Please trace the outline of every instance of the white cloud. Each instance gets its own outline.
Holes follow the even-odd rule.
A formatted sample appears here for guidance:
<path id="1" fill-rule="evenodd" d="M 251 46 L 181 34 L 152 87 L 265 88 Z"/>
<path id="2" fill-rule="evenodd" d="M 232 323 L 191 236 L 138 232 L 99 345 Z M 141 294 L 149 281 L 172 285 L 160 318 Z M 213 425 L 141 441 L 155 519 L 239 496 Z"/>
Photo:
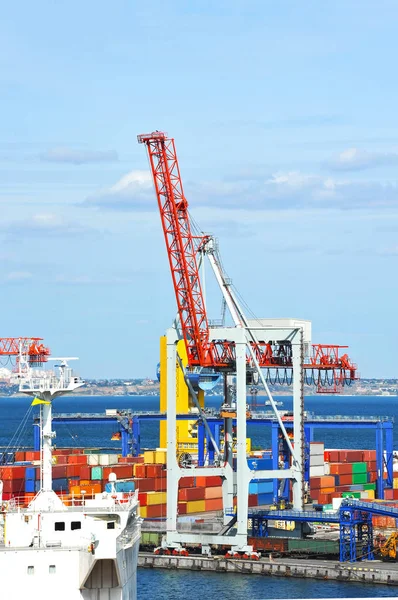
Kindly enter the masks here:
<path id="1" fill-rule="evenodd" d="M 14 238 L 23 234 L 24 237 L 35 237 L 39 236 L 54 237 L 60 237 L 80 235 L 94 232 L 92 228 L 87 227 L 76 221 L 69 220 L 53 213 L 37 213 L 28 218 L 18 221 L 11 222 L 0 227 L 0 233 L 4 233 Z"/>
<path id="2" fill-rule="evenodd" d="M 99 208 L 103 208 L 117 210 L 129 210 L 138 209 L 151 211 L 156 208 L 156 200 L 150 172 L 139 170 L 134 170 L 121 177 L 115 184 L 108 188 L 101 190 L 86 199 L 83 205 Z"/>
<path id="3" fill-rule="evenodd" d="M 398 153 L 390 152 L 370 152 L 366 150 L 362 150 L 357 148 L 348 148 L 340 153 L 329 161 L 328 165 L 331 169 L 343 171 L 356 170 L 361 170 L 381 166 L 398 165 Z"/>
<path id="4" fill-rule="evenodd" d="M 31 272 L 23 271 L 15 271 L 8 273 L 6 276 L 6 280 L 12 282 L 21 282 L 26 281 L 32 279 L 33 275 Z"/>
<path id="5" fill-rule="evenodd" d="M 92 163 L 114 162 L 118 160 L 118 154 L 114 151 L 84 150 L 78 150 L 66 147 L 56 147 L 40 155 L 40 159 L 44 161 L 60 163 L 66 163 L 78 165 Z"/>

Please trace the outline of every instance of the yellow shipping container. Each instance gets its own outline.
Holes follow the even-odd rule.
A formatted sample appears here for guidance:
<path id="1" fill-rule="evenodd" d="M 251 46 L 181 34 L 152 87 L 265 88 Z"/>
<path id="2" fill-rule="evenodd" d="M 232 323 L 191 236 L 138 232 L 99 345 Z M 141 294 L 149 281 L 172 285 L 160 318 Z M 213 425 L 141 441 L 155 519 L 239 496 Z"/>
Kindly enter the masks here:
<path id="1" fill-rule="evenodd" d="M 205 512 L 205 500 L 201 500 L 197 501 L 190 501 L 186 503 L 186 506 L 187 514 L 201 512 Z"/>
<path id="2" fill-rule="evenodd" d="M 374 500 L 375 498 L 375 490 L 367 490 L 368 494 L 368 499 L 370 499 Z"/>
<path id="3" fill-rule="evenodd" d="M 147 507 L 141 507 L 140 505 L 139 514 L 140 512 L 140 517 L 143 518 L 147 518 Z"/>
<path id="4" fill-rule="evenodd" d="M 156 463 L 155 456 L 156 452 L 152 451 L 145 451 L 144 454 L 144 463 L 147 464 L 152 464 Z"/>
<path id="5" fill-rule="evenodd" d="M 167 454 L 165 450 L 158 450 L 154 452 L 155 456 L 155 461 L 153 461 L 157 464 L 166 464 L 167 460 Z"/>
<path id="6" fill-rule="evenodd" d="M 393 481 L 393 489 L 398 489 L 398 478 L 394 478 Z"/>
<path id="7" fill-rule="evenodd" d="M 147 505 L 154 505 L 165 504 L 167 496 L 166 492 L 147 492 Z"/>

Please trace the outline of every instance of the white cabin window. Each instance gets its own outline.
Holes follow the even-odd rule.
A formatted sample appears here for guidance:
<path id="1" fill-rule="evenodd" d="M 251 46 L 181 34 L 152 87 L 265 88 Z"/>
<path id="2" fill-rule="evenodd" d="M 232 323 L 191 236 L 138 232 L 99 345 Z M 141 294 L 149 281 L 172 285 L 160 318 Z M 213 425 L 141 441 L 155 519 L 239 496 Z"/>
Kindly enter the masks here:
<path id="1" fill-rule="evenodd" d="M 57 531 L 65 531 L 65 522 L 55 522 L 54 527 L 56 532 Z"/>
<path id="2" fill-rule="evenodd" d="M 28 566 L 27 569 L 27 574 L 30 575 L 34 575 L 34 566 Z"/>
<path id="3" fill-rule="evenodd" d="M 71 524 L 71 530 L 76 530 L 81 529 L 82 525 L 80 521 L 72 521 Z"/>
<path id="4" fill-rule="evenodd" d="M 54 565 L 49 565 L 49 574 L 55 574 L 56 572 L 56 566 Z"/>

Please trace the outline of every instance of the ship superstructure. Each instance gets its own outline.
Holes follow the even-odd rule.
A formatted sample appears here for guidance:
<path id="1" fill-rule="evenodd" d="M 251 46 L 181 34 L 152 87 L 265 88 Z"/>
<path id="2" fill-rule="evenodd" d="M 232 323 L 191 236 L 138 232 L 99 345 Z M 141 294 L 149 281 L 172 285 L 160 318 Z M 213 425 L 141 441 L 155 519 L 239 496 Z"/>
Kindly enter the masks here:
<path id="1" fill-rule="evenodd" d="M 137 492 L 125 493 L 116 492 L 116 477 L 112 472 L 109 477 L 110 491 L 97 494 L 92 498 L 84 498 L 63 500 L 52 490 L 52 403 L 55 398 L 81 387 L 85 382 L 74 374 L 68 363 L 69 359 L 59 359 L 58 372 L 30 369 L 20 357 L 20 391 L 35 397 L 32 403 L 40 405 L 40 490 L 32 501 L 24 508 L 12 500 L 5 502 L 0 498 L 2 531 L 0 573 L 3 589 L 12 590 L 15 598 L 28 597 L 32 600 L 47 597 L 53 592 L 59 598 L 67 600 L 136 600 L 136 572 L 140 534 L 140 523 Z"/>

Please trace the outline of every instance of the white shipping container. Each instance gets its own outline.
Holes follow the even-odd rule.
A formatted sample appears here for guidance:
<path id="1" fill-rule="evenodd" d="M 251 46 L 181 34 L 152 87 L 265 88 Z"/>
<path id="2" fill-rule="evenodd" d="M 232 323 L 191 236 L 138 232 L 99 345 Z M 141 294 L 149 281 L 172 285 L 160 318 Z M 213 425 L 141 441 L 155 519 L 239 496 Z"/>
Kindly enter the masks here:
<path id="1" fill-rule="evenodd" d="M 310 445 L 310 454 L 324 454 L 324 443 L 320 442 L 311 442 Z"/>
<path id="2" fill-rule="evenodd" d="M 329 463 L 325 463 L 324 465 L 325 471 L 325 475 L 330 475 L 330 465 Z"/>
<path id="3" fill-rule="evenodd" d="M 89 454 L 88 457 L 88 465 L 93 466 L 98 466 L 99 464 L 99 455 L 97 454 Z"/>
<path id="4" fill-rule="evenodd" d="M 318 466 L 310 467 L 310 477 L 319 477 L 325 475 L 325 470 L 324 465 L 320 465 L 322 466 Z"/>
<path id="5" fill-rule="evenodd" d="M 332 505 L 334 510 L 338 510 L 340 507 L 342 502 L 342 498 L 333 498 L 332 501 Z"/>
<path id="6" fill-rule="evenodd" d="M 310 466 L 319 466 L 324 465 L 324 459 L 323 455 L 311 455 L 310 458 Z"/>
<path id="7" fill-rule="evenodd" d="M 116 454 L 99 454 L 99 465 L 102 466 L 108 466 L 113 465 L 118 463 L 118 455 Z"/>

